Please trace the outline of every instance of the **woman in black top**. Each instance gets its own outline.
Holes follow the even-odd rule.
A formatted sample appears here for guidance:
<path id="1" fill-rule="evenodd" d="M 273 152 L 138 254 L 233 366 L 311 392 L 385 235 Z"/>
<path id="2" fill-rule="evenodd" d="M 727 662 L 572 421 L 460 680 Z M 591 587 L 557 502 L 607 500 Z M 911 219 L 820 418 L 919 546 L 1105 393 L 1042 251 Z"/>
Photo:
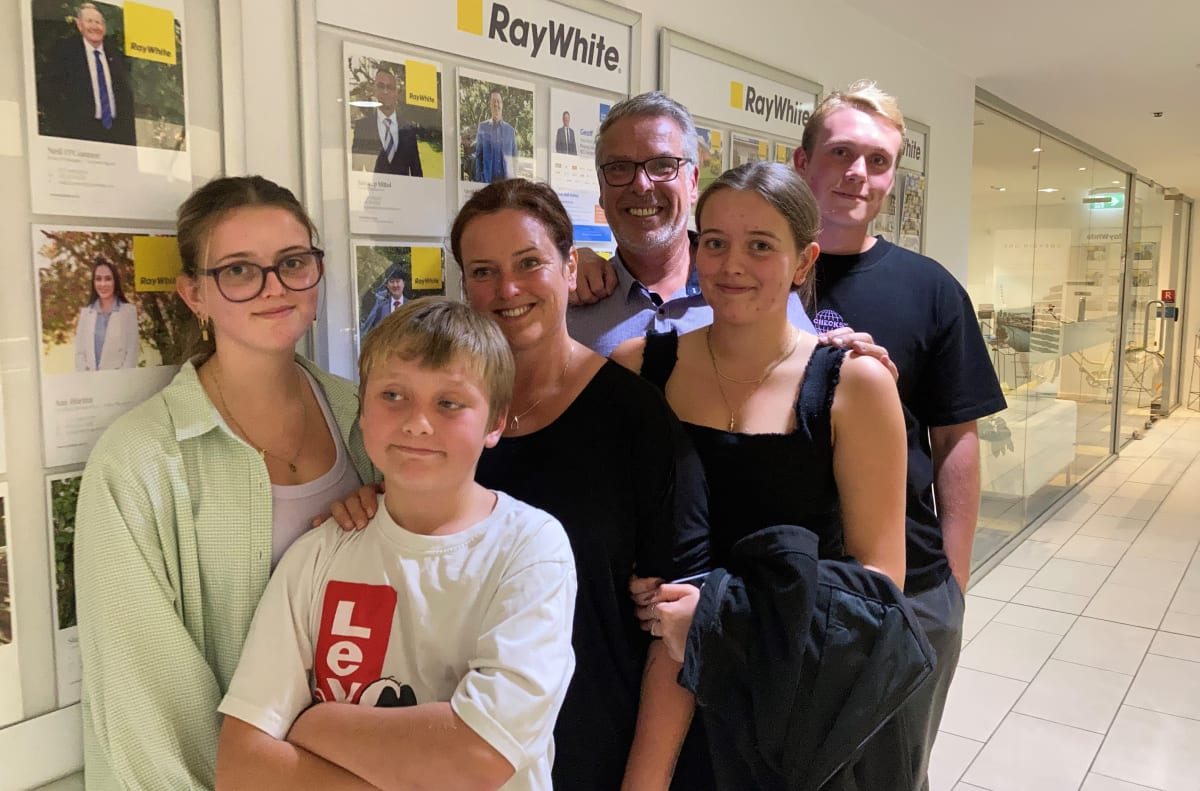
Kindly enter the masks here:
<path id="1" fill-rule="evenodd" d="M 708 482 L 713 566 L 727 565 L 733 543 L 754 531 L 776 524 L 798 524 L 818 534 L 821 557 L 850 556 L 902 587 L 904 579 L 905 430 L 896 388 L 889 371 L 877 360 L 846 354 L 844 349 L 817 345 L 816 337 L 790 326 L 785 312 L 790 289 L 809 295 L 820 215 L 809 188 L 789 167 L 754 162 L 729 171 L 707 189 L 697 205 L 699 240 L 696 262 L 701 288 L 715 316 L 712 326 L 682 335 L 649 336 L 624 343 L 612 356 L 662 388 L 701 457 Z M 634 589 L 651 633 L 664 636 L 673 657 L 680 661 L 698 592 L 693 586 L 649 582 Z"/>
<path id="2" fill-rule="evenodd" d="M 573 341 L 567 334 L 566 311 L 576 269 L 571 222 L 554 192 L 545 185 L 515 179 L 488 185 L 465 203 L 451 230 L 451 247 L 463 273 L 464 290 L 471 305 L 496 319 L 510 342 L 516 362 L 514 396 L 503 440 L 480 459 L 476 480 L 551 512 L 564 524 L 575 553 L 579 588 L 573 640 L 578 665 L 555 731 L 554 787 L 560 790 L 665 787 L 692 711 L 691 696 L 674 683 L 680 664 L 669 659 L 660 640 L 651 643 L 639 628 L 627 590 L 631 573 L 677 580 L 709 570 L 705 489 L 699 460 L 660 393 L 640 378 Z"/>

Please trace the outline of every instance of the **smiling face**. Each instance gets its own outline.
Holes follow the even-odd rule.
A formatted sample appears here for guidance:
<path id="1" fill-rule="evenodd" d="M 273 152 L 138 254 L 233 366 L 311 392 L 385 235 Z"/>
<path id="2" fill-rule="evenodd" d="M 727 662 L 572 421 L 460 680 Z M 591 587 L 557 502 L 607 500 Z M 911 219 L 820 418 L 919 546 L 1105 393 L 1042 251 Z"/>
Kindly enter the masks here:
<path id="1" fill-rule="evenodd" d="M 696 267 L 702 291 L 714 314 L 714 321 L 745 323 L 776 312 L 786 315 L 789 293 L 793 286 L 801 283 L 816 259 L 817 249 L 814 243 L 797 250 L 794 234 L 785 217 L 759 194 L 748 190 L 722 189 L 708 196 L 699 219 L 700 236 L 696 259 Z"/>
<path id="2" fill-rule="evenodd" d="M 290 292 L 280 282 L 276 274 L 267 274 L 263 290 L 257 297 L 246 302 L 232 303 L 220 293 L 213 278 L 199 273 L 196 278 L 180 274 L 177 284 L 180 295 L 198 317 L 211 318 L 218 348 L 223 353 L 236 353 L 240 350 L 266 352 L 291 352 L 315 319 L 319 288 Z M 200 264 L 201 270 L 210 270 L 231 264 L 250 264 L 268 268 L 288 254 L 310 251 L 312 242 L 308 230 L 291 212 L 281 208 L 257 206 L 234 209 L 216 221 L 209 235 L 206 254 Z"/>
<path id="3" fill-rule="evenodd" d="M 477 310 L 492 316 L 496 320 L 514 352 L 534 347 L 542 342 L 560 342 L 566 333 L 566 314 L 569 291 L 575 287 L 576 262 L 574 249 L 565 261 L 542 221 L 531 215 L 512 208 L 474 217 L 463 230 L 460 243 L 464 286 L 468 303 Z"/>
<path id="4" fill-rule="evenodd" d="M 97 295 L 102 301 L 107 302 L 114 297 L 115 287 L 115 279 L 113 270 L 107 263 L 97 264 L 93 272 L 93 285 Z"/>
<path id="5" fill-rule="evenodd" d="M 106 24 L 103 16 L 96 8 L 82 8 L 76 18 L 76 26 L 84 40 L 93 47 L 101 47 L 106 33 Z"/>
<path id="6" fill-rule="evenodd" d="M 401 299 L 404 295 L 405 282 L 403 278 L 390 278 L 385 282 L 385 286 L 390 296 L 394 299 Z"/>
<path id="7" fill-rule="evenodd" d="M 362 389 L 360 425 L 367 454 L 384 476 L 390 495 L 393 491 L 433 493 L 456 490 L 473 481 L 477 462 L 484 447 L 494 447 L 503 432 L 504 415 L 489 417 L 489 402 L 482 379 L 477 371 L 460 359 L 453 359 L 446 366 L 436 369 L 392 354 L 372 369 Z"/>
<path id="8" fill-rule="evenodd" d="M 796 169 L 807 181 L 821 209 L 823 230 L 823 247 L 825 235 L 866 236 L 867 227 L 879 212 L 888 193 L 893 188 L 896 162 L 903 141 L 900 131 L 882 116 L 847 107 L 829 114 L 817 132 L 811 157 L 799 148 L 795 154 Z"/>
<path id="9" fill-rule="evenodd" d="M 653 183 L 642 168 L 638 168 L 632 183 L 618 187 L 609 186 L 602 175 L 598 174 L 602 207 L 620 248 L 638 255 L 665 253 L 685 238 L 690 211 L 698 196 L 696 167 L 683 162 L 674 180 Z M 602 157 L 598 159 L 598 165 L 619 161 L 641 161 L 662 156 L 683 158 L 683 136 L 677 124 L 668 116 L 639 117 L 635 116 L 621 119 L 604 132 Z"/>
<path id="10" fill-rule="evenodd" d="M 491 119 L 493 123 L 497 123 L 501 120 L 503 105 L 503 100 L 499 92 L 492 92 L 489 97 L 489 108 L 491 115 Z"/>

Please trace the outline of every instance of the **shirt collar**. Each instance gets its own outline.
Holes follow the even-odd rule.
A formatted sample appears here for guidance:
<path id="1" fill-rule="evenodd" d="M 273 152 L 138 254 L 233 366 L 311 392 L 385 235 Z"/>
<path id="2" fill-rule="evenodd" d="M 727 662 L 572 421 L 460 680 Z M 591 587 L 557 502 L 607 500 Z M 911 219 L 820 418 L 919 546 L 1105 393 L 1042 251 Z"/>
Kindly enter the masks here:
<path id="1" fill-rule="evenodd" d="M 180 442 L 204 435 L 218 426 L 214 405 L 199 380 L 196 365 L 203 362 L 204 357 L 196 356 L 182 365 L 177 375 L 161 392 L 174 424 L 176 440 Z M 326 395 L 325 399 L 338 426 L 352 426 L 357 416 L 359 399 L 331 399 Z M 313 376 L 324 393 L 328 393 L 332 377 L 307 359 L 296 355 L 295 361 Z"/>
<path id="2" fill-rule="evenodd" d="M 623 293 L 627 302 L 634 298 L 635 291 L 639 288 L 645 288 L 632 275 L 623 263 L 618 249 L 611 260 L 618 278 L 616 293 Z M 698 275 L 695 265 L 695 254 L 698 243 L 698 234 L 688 229 L 688 233 L 691 249 L 691 263 L 688 277 L 685 283 L 684 291 L 687 296 L 695 296 L 701 294 Z M 667 295 L 664 300 L 670 299 L 674 295 Z"/>

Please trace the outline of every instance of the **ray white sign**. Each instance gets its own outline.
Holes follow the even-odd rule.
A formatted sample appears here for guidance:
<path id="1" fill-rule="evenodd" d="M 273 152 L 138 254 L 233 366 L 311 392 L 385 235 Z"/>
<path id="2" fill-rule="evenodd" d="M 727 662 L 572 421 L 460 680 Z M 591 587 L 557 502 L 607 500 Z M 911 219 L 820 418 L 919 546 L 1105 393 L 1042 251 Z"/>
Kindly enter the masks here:
<path id="1" fill-rule="evenodd" d="M 317 0 L 318 21 L 461 55 L 545 76 L 550 76 L 619 93 L 628 93 L 632 35 L 630 25 L 548 0 L 463 0 L 431 3 L 414 0 L 401 0 L 382 6 L 375 0 Z"/>
<path id="2" fill-rule="evenodd" d="M 669 60 L 668 83 L 662 89 L 689 108 L 694 116 L 757 130 L 798 140 L 815 107 L 817 94 L 798 85 L 789 85 L 779 81 L 676 46 L 669 46 L 666 56 Z"/>

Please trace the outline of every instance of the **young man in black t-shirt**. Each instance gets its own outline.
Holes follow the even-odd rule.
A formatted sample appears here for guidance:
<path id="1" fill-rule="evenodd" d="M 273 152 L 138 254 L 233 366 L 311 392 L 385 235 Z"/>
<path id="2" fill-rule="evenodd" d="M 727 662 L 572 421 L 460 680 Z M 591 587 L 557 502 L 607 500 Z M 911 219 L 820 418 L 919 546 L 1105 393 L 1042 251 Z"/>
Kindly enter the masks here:
<path id="1" fill-rule="evenodd" d="M 961 647 L 964 598 L 981 495 L 977 420 L 1006 407 L 967 293 L 949 272 L 934 260 L 905 250 L 867 232 L 892 187 L 903 138 L 903 118 L 895 100 L 871 83 L 856 83 L 843 92 L 833 92 L 816 108 L 795 154 L 795 167 L 811 186 L 822 212 L 821 253 L 816 265 L 817 330 L 822 333 L 846 324 L 871 334 L 887 350 L 900 371 L 898 385 L 905 413 L 909 439 L 906 594 L 938 655 L 938 666 L 933 678 L 898 715 L 917 743 L 897 746 L 912 753 L 912 788 L 927 788 L 928 759 Z M 906 778 L 879 779 L 901 789 Z"/>

